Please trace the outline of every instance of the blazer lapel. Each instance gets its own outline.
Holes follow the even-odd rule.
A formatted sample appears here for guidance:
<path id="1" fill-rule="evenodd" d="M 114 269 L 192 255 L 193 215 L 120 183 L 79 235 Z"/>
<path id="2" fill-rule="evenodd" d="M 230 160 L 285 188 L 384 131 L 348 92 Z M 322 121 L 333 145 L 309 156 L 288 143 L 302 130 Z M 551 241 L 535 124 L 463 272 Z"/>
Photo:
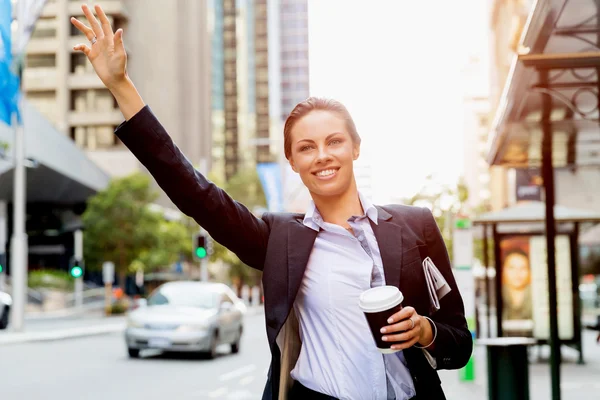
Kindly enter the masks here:
<path id="1" fill-rule="evenodd" d="M 378 224 L 370 222 L 377 240 L 383 264 L 386 284 L 399 287 L 400 283 L 402 266 L 402 229 L 400 225 L 396 224 L 391 215 L 381 207 L 377 206 L 378 214 Z"/>
<path id="2" fill-rule="evenodd" d="M 302 222 L 302 218 L 296 218 L 290 222 L 288 229 L 287 251 L 288 257 L 288 313 L 295 299 L 304 275 L 305 270 L 315 241 L 317 236 L 318 232 L 306 226 Z"/>

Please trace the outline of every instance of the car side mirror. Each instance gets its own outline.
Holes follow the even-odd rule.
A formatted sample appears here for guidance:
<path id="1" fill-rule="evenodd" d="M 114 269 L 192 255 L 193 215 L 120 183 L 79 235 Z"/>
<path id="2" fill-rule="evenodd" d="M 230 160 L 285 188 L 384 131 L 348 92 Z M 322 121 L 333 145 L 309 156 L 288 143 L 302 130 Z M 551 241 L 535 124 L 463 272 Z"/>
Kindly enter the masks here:
<path id="1" fill-rule="evenodd" d="M 221 312 L 225 312 L 229 311 L 233 308 L 233 304 L 230 302 L 222 302 L 219 308 L 220 313 Z"/>

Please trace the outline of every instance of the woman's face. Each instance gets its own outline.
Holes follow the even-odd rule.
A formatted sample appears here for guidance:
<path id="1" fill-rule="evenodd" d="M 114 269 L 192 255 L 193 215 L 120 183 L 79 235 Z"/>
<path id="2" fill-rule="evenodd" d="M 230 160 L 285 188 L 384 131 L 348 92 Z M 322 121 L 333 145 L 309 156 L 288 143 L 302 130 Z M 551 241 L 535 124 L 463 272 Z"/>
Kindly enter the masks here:
<path id="1" fill-rule="evenodd" d="M 504 284 L 517 290 L 523 290 L 530 284 L 530 271 L 528 258 L 520 254 L 510 254 L 505 260 L 503 266 Z"/>
<path id="2" fill-rule="evenodd" d="M 299 174 L 304 184 L 313 195 L 322 196 L 338 196 L 346 192 L 354 181 L 353 166 L 353 161 L 357 159 L 359 154 L 359 146 L 354 144 L 343 119 L 333 112 L 318 110 L 310 113 L 298 120 L 291 131 L 291 155 L 289 161 L 293 170 Z"/>

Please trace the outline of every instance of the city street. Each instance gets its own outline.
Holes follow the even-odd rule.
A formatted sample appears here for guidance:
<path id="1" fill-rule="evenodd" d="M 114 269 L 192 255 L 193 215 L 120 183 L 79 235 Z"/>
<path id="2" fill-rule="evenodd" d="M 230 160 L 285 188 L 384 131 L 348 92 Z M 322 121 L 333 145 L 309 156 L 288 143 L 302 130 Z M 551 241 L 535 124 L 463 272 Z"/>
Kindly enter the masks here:
<path id="1" fill-rule="evenodd" d="M 136 360 L 128 358 L 122 334 L 114 334 L 66 340 L 8 345 L 0 347 L 0 397 L 4 400 L 16 400 L 57 399 L 64 400 L 145 399 L 259 399 L 264 387 L 269 361 L 269 354 L 264 326 L 264 314 L 246 316 L 245 332 L 240 353 L 236 355 L 229 354 L 228 346 L 223 346 L 223 354 L 214 360 L 184 355 L 166 355 L 152 354 Z"/>
<path id="2" fill-rule="evenodd" d="M 1 399 L 13 400 L 58 399 L 62 400 L 122 398 L 131 399 L 162 399 L 171 397 L 178 399 L 259 399 L 266 380 L 269 358 L 264 325 L 264 313 L 258 312 L 247 315 L 242 348 L 239 354 L 231 355 L 227 346 L 222 346 L 221 355 L 215 361 L 189 355 L 149 353 L 137 361 L 127 357 L 121 333 L 53 341 L 1 345 L 0 374 L 2 382 Z M 595 344 L 595 333 L 584 331 L 585 365 L 576 365 L 576 351 L 563 347 L 562 392 L 564 399 L 595 400 L 600 387 L 600 346 Z M 485 349 L 475 346 L 476 379 L 471 382 L 460 382 L 458 371 L 439 371 L 448 400 L 478 400 L 486 398 L 487 388 Z M 532 349 L 532 361 L 530 369 L 531 400 L 547 400 L 550 396 L 548 348 Z M 52 327 L 73 328 L 78 326 L 114 323 L 99 316 L 92 316 L 30 322 L 30 330 L 47 329 Z M 117 317 L 118 321 L 124 322 L 122 317 Z"/>

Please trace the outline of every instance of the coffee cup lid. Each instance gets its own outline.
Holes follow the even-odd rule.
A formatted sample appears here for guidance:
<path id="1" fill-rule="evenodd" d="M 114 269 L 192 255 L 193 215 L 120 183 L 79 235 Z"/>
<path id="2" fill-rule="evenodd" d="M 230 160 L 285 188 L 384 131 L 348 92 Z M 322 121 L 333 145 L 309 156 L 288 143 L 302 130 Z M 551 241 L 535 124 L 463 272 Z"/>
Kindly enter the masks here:
<path id="1" fill-rule="evenodd" d="M 359 298 L 359 307 L 365 312 L 378 312 L 386 310 L 396 306 L 403 301 L 403 296 L 400 290 L 394 286 L 382 286 L 376 287 L 367 290 L 362 293 Z"/>

